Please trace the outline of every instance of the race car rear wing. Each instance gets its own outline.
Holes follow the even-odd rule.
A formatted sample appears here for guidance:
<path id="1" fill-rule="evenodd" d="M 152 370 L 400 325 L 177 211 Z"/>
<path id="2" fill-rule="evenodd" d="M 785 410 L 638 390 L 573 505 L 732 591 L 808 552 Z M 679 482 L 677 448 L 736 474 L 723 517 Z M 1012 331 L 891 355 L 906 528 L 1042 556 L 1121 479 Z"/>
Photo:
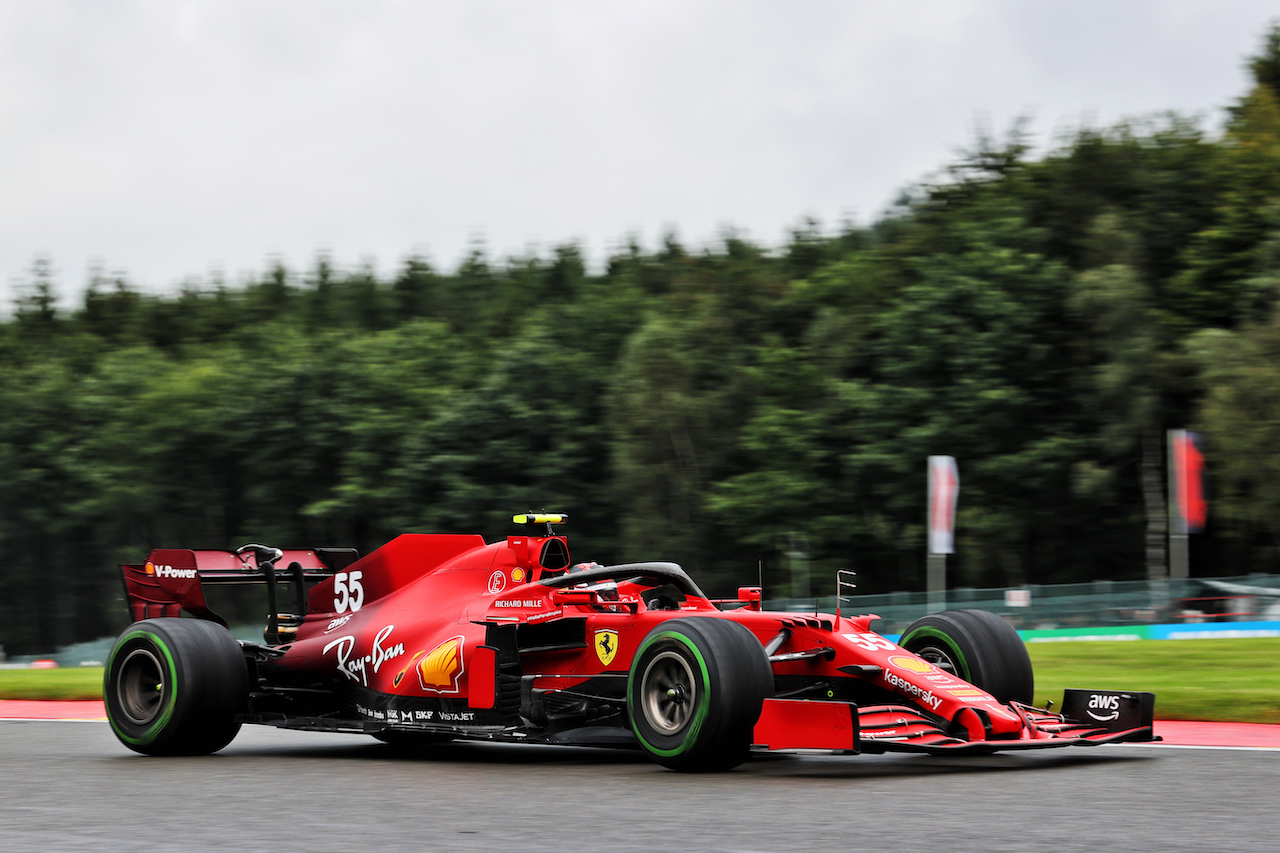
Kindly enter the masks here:
<path id="1" fill-rule="evenodd" d="M 121 565 L 125 596 L 133 621 L 162 616 L 178 616 L 182 612 L 226 626 L 226 621 L 208 607 L 204 595 L 203 584 L 264 584 L 267 588 L 268 610 L 267 642 L 280 642 L 281 624 L 294 628 L 306 611 L 306 593 L 309 587 L 343 569 L 360 557 L 355 548 L 319 548 L 304 550 L 283 550 L 257 545 L 247 545 L 235 551 L 215 550 L 159 549 L 152 551 L 146 563 Z M 280 595 L 277 584 L 285 583 L 292 605 L 293 613 L 282 613 L 279 606 Z"/>

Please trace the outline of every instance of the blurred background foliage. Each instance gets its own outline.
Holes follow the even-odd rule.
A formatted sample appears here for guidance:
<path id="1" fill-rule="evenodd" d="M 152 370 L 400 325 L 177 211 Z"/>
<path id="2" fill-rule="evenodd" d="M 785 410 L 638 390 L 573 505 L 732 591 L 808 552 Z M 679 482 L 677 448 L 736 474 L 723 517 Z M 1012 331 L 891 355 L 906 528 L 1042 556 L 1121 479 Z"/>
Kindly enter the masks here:
<path id="1" fill-rule="evenodd" d="M 511 513 L 540 507 L 569 512 L 575 558 L 604 562 L 675 559 L 720 594 L 762 576 L 775 595 L 800 592 L 791 561 L 803 556 L 805 593 L 830 594 L 836 568 L 857 569 L 862 592 L 923 588 L 926 456 L 957 456 L 962 479 L 953 587 L 1143 578 L 1152 495 L 1142 476 L 1161 465 L 1163 429 L 1190 426 L 1204 430 L 1210 487 L 1211 525 L 1191 546 L 1194 575 L 1234 575 L 1280 568 L 1280 27 L 1250 63 L 1256 85 L 1235 104 L 1222 134 L 1175 114 L 1064 135 L 1047 153 L 1034 158 L 1021 124 L 1000 140 L 984 134 L 941 175 L 912 189 L 880 222 L 827 232 L 815 221 L 800 222 L 787 245 L 770 252 L 730 232 L 715 247 L 691 252 L 672 235 L 652 254 L 629 244 L 591 274 L 575 246 L 496 263 L 479 247 L 451 274 L 412 258 L 392 280 L 334 267 L 321 255 L 307 272 L 275 267 L 245 286 L 191 287 L 176 295 L 145 295 L 123 278 L 94 273 L 78 307 L 60 311 L 53 262 L 36 258 L 0 336 L 0 642 L 14 654 L 114 633 L 126 620 L 115 563 L 140 560 L 151 547 L 233 547 L 251 540 L 286 546 L 355 545 L 365 552 L 403 531 L 508 534 Z"/>

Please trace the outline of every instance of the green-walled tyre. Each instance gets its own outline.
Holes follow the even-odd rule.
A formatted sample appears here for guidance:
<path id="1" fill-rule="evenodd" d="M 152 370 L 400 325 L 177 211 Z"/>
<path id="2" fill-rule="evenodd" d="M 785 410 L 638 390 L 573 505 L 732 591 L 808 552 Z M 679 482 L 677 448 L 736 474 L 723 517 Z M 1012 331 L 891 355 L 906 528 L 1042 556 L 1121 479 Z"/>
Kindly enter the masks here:
<path id="1" fill-rule="evenodd" d="M 907 627 L 899 640 L 899 646 L 933 663 L 940 664 L 957 676 L 989 693 L 1001 702 L 1015 701 L 1029 704 L 1033 701 L 1034 681 L 1033 669 L 1025 644 L 1014 629 L 1000 617 L 986 611 L 967 609 L 945 611 L 920 618 Z"/>
<path id="2" fill-rule="evenodd" d="M 727 770 L 743 762 L 748 756 L 754 727 L 760 715 L 764 699 L 773 693 L 773 672 L 760 642 L 745 626 L 725 618 L 691 617 L 669 620 L 654 628 L 640 644 L 629 671 L 627 702 L 632 728 L 643 750 L 664 767 L 679 771 L 708 772 Z"/>
<path id="3" fill-rule="evenodd" d="M 223 627 L 203 619 L 159 618 L 137 622 L 123 632 L 112 649 L 105 668 L 104 698 L 108 719 L 117 738 L 130 749 L 148 755 L 201 755 L 213 753 L 230 743 L 241 727 L 236 715 L 244 709 L 248 693 L 248 671 L 239 643 Z"/>

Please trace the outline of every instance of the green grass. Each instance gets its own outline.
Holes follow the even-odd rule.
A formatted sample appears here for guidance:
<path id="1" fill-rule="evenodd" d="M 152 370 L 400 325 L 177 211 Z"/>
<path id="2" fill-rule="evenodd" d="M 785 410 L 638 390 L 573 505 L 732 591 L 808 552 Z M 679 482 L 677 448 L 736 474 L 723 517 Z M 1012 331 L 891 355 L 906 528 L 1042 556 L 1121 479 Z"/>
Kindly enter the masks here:
<path id="1" fill-rule="evenodd" d="M 1156 693 L 1156 717 L 1170 719 L 1280 723 L 1280 638 L 1179 641 L 1149 641 L 1115 642 L 1100 641 L 1028 643 L 1036 675 L 1035 703 L 1042 705 L 1047 698 L 1060 704 L 1064 687 L 1124 689 Z M 103 671 L 100 666 L 46 670 L 0 670 L 0 699 L 101 699 Z"/>
<path id="2" fill-rule="evenodd" d="M 1046 698 L 1060 704 L 1064 687 L 1124 689 L 1156 693 L 1155 712 L 1158 719 L 1280 723 L 1280 638 L 1247 639 L 1144 641 L 1099 641 L 1028 643 L 1036 680 L 1035 699 L 1041 706 Z"/>
<path id="3" fill-rule="evenodd" d="M 0 699 L 77 700 L 102 698 L 104 668 L 100 667 L 89 667 L 46 669 L 0 669 Z"/>

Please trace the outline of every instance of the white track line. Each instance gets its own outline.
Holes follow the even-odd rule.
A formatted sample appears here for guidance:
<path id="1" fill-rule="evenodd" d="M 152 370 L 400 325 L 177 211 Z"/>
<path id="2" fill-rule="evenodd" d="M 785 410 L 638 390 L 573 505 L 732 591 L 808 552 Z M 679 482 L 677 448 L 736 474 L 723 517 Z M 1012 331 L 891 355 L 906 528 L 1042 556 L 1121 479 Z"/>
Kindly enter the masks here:
<path id="1" fill-rule="evenodd" d="M 1153 742 L 1151 743 L 1129 743 L 1125 746 L 1164 749 L 1189 749 L 1212 750 L 1257 751 L 1268 752 L 1280 752 L 1280 747 L 1256 746 L 1231 746 L 1174 744 Z"/>
<path id="2" fill-rule="evenodd" d="M 0 722 L 57 722 L 80 723 L 104 723 L 108 721 L 106 717 L 98 718 L 55 718 L 51 719 L 26 717 L 0 717 Z"/>

